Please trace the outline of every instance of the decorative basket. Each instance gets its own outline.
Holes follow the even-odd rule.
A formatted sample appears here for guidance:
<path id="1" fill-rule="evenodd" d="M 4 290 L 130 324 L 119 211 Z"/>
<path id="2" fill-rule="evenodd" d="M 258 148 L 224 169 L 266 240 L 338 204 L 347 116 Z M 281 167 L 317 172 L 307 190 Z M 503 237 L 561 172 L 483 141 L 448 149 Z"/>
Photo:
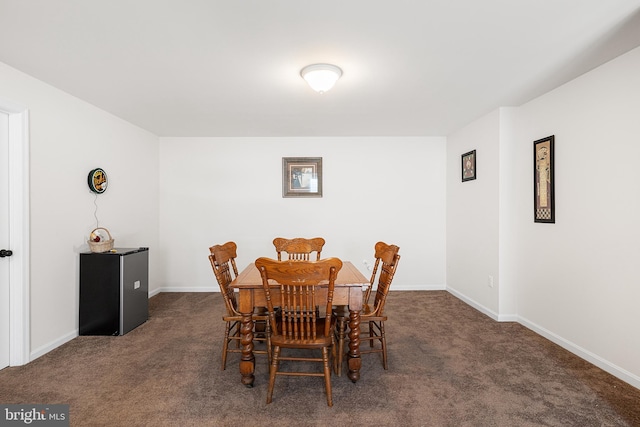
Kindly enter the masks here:
<path id="1" fill-rule="evenodd" d="M 95 253 L 100 253 L 110 251 L 114 246 L 114 240 L 111 235 L 108 229 L 101 227 L 93 229 L 90 235 L 93 234 L 98 230 L 103 230 L 107 232 L 108 238 L 107 240 L 102 240 L 98 242 L 92 241 L 90 238 L 87 242 L 91 251 Z"/>

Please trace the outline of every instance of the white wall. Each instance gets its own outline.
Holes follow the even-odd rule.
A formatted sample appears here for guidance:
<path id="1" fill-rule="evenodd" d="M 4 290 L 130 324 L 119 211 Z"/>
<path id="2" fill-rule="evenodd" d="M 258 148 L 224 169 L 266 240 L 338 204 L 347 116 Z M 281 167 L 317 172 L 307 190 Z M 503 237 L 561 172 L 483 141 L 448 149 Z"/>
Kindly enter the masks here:
<path id="1" fill-rule="evenodd" d="M 521 172 L 511 177 L 517 186 L 514 196 L 514 247 L 521 262 L 515 269 L 519 282 L 518 297 L 518 313 L 524 323 L 610 369 L 640 388 L 640 309 L 640 283 L 636 269 L 640 256 L 640 193 L 635 175 L 640 157 L 640 47 L 521 107 L 517 115 L 517 138 L 512 161 L 521 166 Z M 533 181 L 532 141 L 555 134 L 556 220 L 555 225 L 534 223 L 532 219 Z"/>
<path id="2" fill-rule="evenodd" d="M 30 291 L 31 357 L 35 358 L 77 335 L 78 325 L 78 285 L 79 253 L 88 250 L 86 238 L 95 225 L 94 212 L 94 197 L 87 187 L 87 175 L 92 168 L 103 167 L 110 178 L 108 190 L 97 198 L 100 226 L 108 227 L 115 239 L 116 247 L 150 246 L 150 286 L 157 286 L 158 276 L 154 261 L 158 243 L 158 138 L 153 135 L 25 74 L 0 63 L 0 96 L 28 108 L 30 117 L 30 248 Z"/>
<path id="3" fill-rule="evenodd" d="M 499 266 L 499 180 L 500 112 L 495 111 L 449 136 L 447 144 L 447 289 L 470 304 L 494 318 L 498 318 L 498 299 L 500 283 Z M 475 149 L 477 173 L 475 180 L 461 182 L 461 155 Z M 489 276 L 493 276 L 493 287 L 489 287 Z"/>
<path id="4" fill-rule="evenodd" d="M 363 260 L 372 261 L 374 244 L 380 240 L 399 245 L 402 258 L 394 282 L 394 289 L 444 289 L 445 279 L 445 138 L 367 138 L 160 138 L 160 237 L 162 249 L 163 290 L 218 290 L 208 259 L 208 246 L 232 240 L 239 245 L 239 268 L 262 256 L 276 256 L 272 241 L 274 237 L 324 237 L 327 242 L 322 254 L 350 260 L 368 276 Z M 323 157 L 323 198 L 282 199 L 282 157 Z"/>
<path id="5" fill-rule="evenodd" d="M 640 258 L 640 195 L 634 174 L 640 155 L 640 47 L 545 95 L 518 108 L 495 111 L 450 136 L 448 151 L 448 244 L 447 259 L 448 285 L 463 298 L 490 314 L 511 316 L 515 308 L 518 321 L 640 389 L 640 335 L 637 331 L 640 320 L 640 283 L 634 268 Z M 556 224 L 542 224 L 533 222 L 533 141 L 555 134 Z M 475 204 L 484 199 L 492 210 L 497 188 L 500 196 L 499 229 L 496 233 L 494 212 L 484 218 L 487 231 L 473 231 L 468 242 L 456 228 L 477 221 L 475 211 L 465 219 L 461 214 L 470 201 Z M 475 186 L 459 182 L 459 154 L 474 148 L 478 149 L 478 179 Z M 485 284 L 483 275 L 496 269 L 495 252 L 499 254 L 500 283 L 498 305 Z M 495 167 L 498 159 L 500 163 L 499 183 L 492 174 L 486 187 L 480 181 L 486 179 L 483 170 Z M 491 255 L 473 255 L 480 248 L 485 248 Z M 499 140 L 500 152 L 496 152 L 494 139 Z"/>

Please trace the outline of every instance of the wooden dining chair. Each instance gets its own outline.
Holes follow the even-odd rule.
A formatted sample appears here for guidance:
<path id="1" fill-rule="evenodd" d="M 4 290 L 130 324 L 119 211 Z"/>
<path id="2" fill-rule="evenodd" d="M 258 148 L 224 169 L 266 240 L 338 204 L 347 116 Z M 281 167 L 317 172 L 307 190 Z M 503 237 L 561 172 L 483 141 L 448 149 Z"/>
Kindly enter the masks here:
<path id="1" fill-rule="evenodd" d="M 316 251 L 316 260 L 320 260 L 322 249 L 326 241 L 322 238 L 318 237 L 310 239 L 302 238 L 296 238 L 290 239 L 278 237 L 273 240 L 273 243 L 276 249 L 278 261 L 282 261 L 282 252 L 286 252 L 289 260 L 311 260 L 311 254 Z"/>
<path id="2" fill-rule="evenodd" d="M 375 246 L 375 261 L 369 285 L 364 292 L 363 301 L 364 302 L 360 317 L 361 326 L 368 325 L 360 335 L 360 341 L 369 341 L 371 348 L 364 350 L 361 344 L 360 354 L 375 353 L 382 353 L 383 365 L 384 369 L 388 370 L 386 338 L 384 324 L 388 317 L 383 313 L 387 296 L 400 259 L 399 247 L 395 245 L 389 245 L 383 242 L 378 242 Z M 334 364 L 337 374 L 341 376 L 342 360 L 344 356 L 344 345 L 349 314 L 347 306 L 338 306 L 333 309 L 336 320 L 336 326 L 335 330 L 337 346 L 337 356 Z M 377 286 L 373 303 L 369 305 L 369 299 L 377 278 Z M 375 346 L 376 340 L 380 342 L 380 349 Z"/>
<path id="3" fill-rule="evenodd" d="M 222 370 L 226 369 L 227 353 L 241 353 L 240 344 L 241 337 L 240 333 L 242 317 L 238 310 L 237 302 L 234 290 L 230 285 L 233 280 L 238 274 L 235 258 L 237 257 L 237 245 L 233 242 L 228 242 L 223 245 L 215 245 L 209 248 L 210 252 L 209 259 L 226 306 L 226 313 L 222 319 L 226 323 L 222 354 Z M 266 343 L 266 350 L 253 350 L 257 354 L 266 354 L 270 360 L 271 351 L 270 334 L 270 327 L 267 313 L 254 312 L 253 317 L 254 324 L 254 341 Z M 235 347 L 228 346 L 235 341 Z"/>
<path id="4" fill-rule="evenodd" d="M 324 377 L 325 389 L 328 406 L 332 406 L 330 350 L 335 350 L 332 314 L 332 304 L 336 277 L 342 266 L 342 261 L 334 257 L 318 261 L 279 261 L 267 258 L 259 258 L 254 262 L 261 274 L 272 332 L 271 341 L 273 352 L 271 361 L 268 391 L 266 404 L 271 403 L 276 377 L 281 375 L 292 376 L 315 376 Z M 323 362 L 323 372 L 279 370 L 281 361 L 312 362 Z M 290 349 L 321 350 L 322 357 L 305 357 L 301 354 L 281 355 L 282 348 Z M 315 307 L 320 306 L 326 310 L 326 317 L 320 319 Z M 275 309 L 275 305 L 279 305 L 279 313 Z"/>

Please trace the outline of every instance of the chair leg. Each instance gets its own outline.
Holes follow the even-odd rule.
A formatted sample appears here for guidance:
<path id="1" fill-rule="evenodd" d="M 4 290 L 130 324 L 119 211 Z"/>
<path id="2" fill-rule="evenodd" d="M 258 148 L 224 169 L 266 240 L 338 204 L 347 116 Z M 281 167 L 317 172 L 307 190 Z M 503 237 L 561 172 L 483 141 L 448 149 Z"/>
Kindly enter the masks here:
<path id="1" fill-rule="evenodd" d="M 276 375 L 278 368 L 279 359 L 280 351 L 280 347 L 275 345 L 273 352 L 273 356 L 271 362 L 270 369 L 270 373 L 267 397 L 266 403 L 268 404 L 272 402 L 272 398 Z"/>
<path id="2" fill-rule="evenodd" d="M 229 337 L 229 335 L 231 324 L 230 322 L 226 322 L 225 334 L 224 339 L 222 353 L 222 363 L 221 370 L 225 370 L 226 368 L 226 363 L 228 351 Z"/>
<path id="3" fill-rule="evenodd" d="M 380 339 L 382 347 L 383 363 L 383 367 L 386 371 L 388 369 L 387 358 L 387 352 L 386 339 L 384 327 L 384 321 L 379 322 L 380 326 L 379 327 L 381 337 Z"/>
<path id="4" fill-rule="evenodd" d="M 369 337 L 370 337 L 369 341 L 370 347 L 374 347 L 374 340 L 372 339 L 370 339 L 374 337 L 374 330 L 375 322 L 371 321 L 370 323 L 369 321 Z"/>
<path id="5" fill-rule="evenodd" d="M 335 368 L 337 376 L 341 376 L 342 368 L 341 369 L 342 364 L 342 360 L 344 356 L 344 346 L 346 331 L 346 322 L 344 319 L 340 319 L 336 325 L 338 330 L 338 344 L 337 355 L 335 363 Z"/>
<path id="6" fill-rule="evenodd" d="M 337 360 L 336 355 L 338 344 L 336 341 L 336 334 L 332 332 L 331 337 L 331 367 L 333 370 L 333 372 L 337 372 L 336 370 L 336 366 Z"/>
<path id="7" fill-rule="evenodd" d="M 266 337 L 266 343 L 267 351 L 268 363 L 270 364 L 272 360 L 271 336 L 270 324 L 269 320 L 268 322 L 267 320 L 265 329 Z"/>
<path id="8" fill-rule="evenodd" d="M 327 403 L 329 407 L 333 406 L 332 398 L 331 379 L 331 368 L 329 362 L 329 351 L 327 347 L 322 347 L 322 353 L 324 369 L 325 389 L 327 397 Z"/>

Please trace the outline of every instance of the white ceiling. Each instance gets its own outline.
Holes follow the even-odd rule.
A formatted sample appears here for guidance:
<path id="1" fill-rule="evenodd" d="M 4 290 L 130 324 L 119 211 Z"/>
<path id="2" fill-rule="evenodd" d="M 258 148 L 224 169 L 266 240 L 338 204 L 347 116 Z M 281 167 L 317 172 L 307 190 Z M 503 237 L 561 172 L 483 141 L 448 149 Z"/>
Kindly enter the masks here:
<path id="1" fill-rule="evenodd" d="M 640 4 L 633 0 L 191 0 L 0 0 L 0 61 L 93 104 L 160 136 L 444 136 L 499 106 L 518 106 L 633 48 L 640 45 Z M 299 75 L 300 68 L 319 61 L 340 65 L 344 74 L 333 89 L 322 96 L 312 91 Z"/>

